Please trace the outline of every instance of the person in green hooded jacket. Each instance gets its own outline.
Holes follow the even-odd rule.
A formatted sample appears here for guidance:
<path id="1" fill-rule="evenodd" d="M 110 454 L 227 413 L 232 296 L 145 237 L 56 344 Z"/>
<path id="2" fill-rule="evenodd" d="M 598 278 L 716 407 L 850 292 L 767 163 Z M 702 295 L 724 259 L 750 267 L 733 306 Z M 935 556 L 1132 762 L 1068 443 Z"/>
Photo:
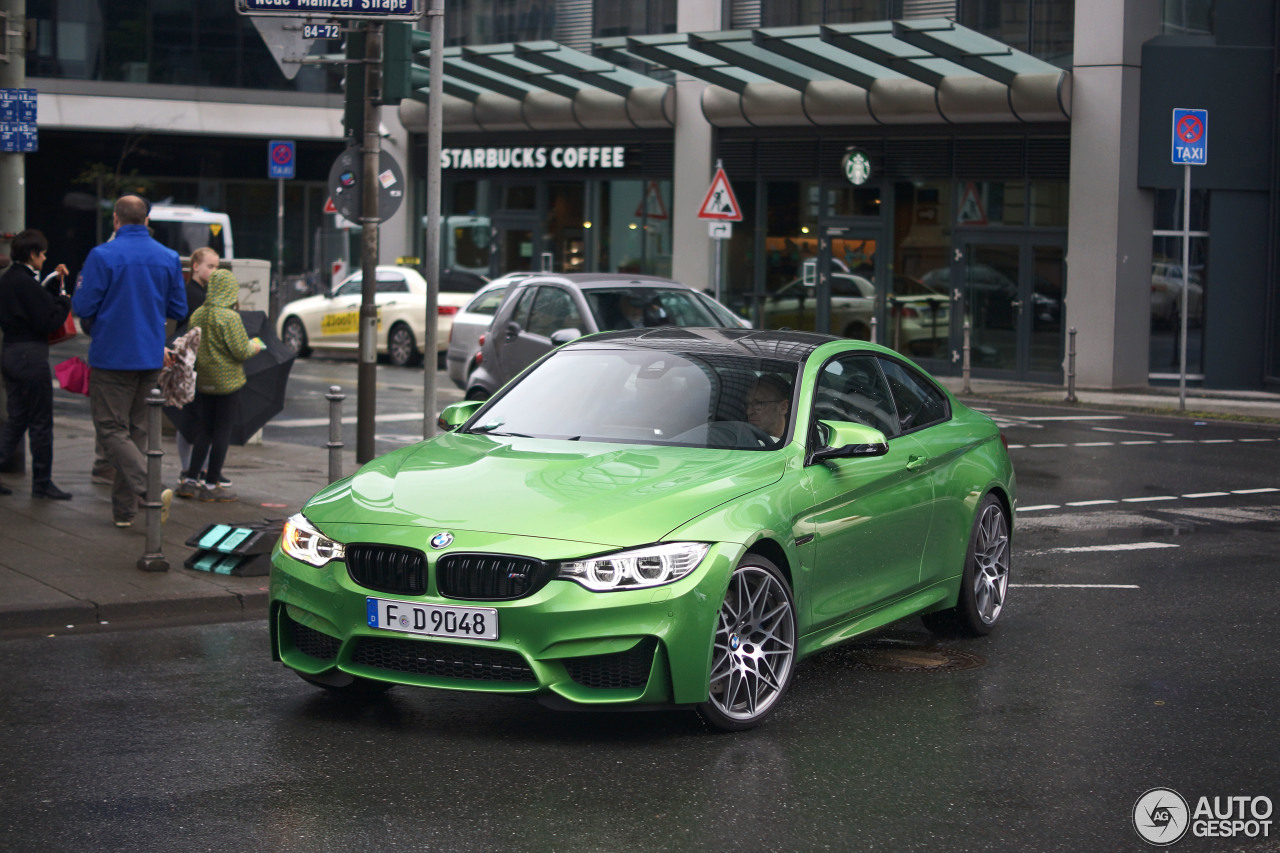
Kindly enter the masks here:
<path id="1" fill-rule="evenodd" d="M 205 301 L 190 317 L 189 326 L 201 328 L 201 339 L 195 364 L 196 378 L 196 396 L 189 405 L 195 407 L 197 430 L 192 442 L 191 469 L 183 472 L 184 486 L 197 487 L 197 498 L 203 501 L 234 501 L 238 497 L 229 489 L 219 485 L 239 402 L 239 393 L 247 381 L 242 363 L 263 349 L 262 340 L 248 338 L 242 319 L 235 309 L 239 292 L 238 280 L 230 270 L 217 270 L 210 277 Z M 205 481 L 198 483 L 200 461 L 208 454 Z"/>

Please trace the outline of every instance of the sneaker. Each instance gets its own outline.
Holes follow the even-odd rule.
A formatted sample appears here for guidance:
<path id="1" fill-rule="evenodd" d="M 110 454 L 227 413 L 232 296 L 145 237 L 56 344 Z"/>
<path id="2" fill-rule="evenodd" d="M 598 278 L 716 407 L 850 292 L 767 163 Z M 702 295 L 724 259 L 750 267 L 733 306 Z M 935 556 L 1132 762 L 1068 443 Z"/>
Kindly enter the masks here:
<path id="1" fill-rule="evenodd" d="M 132 519 L 114 519 L 114 525 L 118 528 L 126 528 L 131 527 Z"/>
<path id="2" fill-rule="evenodd" d="M 184 499 L 192 499 L 196 497 L 201 485 L 199 481 L 187 478 L 183 478 L 179 482 L 173 496 Z"/>
<path id="3" fill-rule="evenodd" d="M 237 495 L 230 490 L 219 485 L 213 486 L 205 484 L 198 494 L 198 500 L 205 502 L 230 502 L 239 500 Z"/>
<path id="4" fill-rule="evenodd" d="M 165 488 L 162 492 L 160 502 L 161 502 L 160 519 L 161 526 L 166 524 L 169 518 L 172 500 L 174 495 L 174 490 Z"/>
<path id="5" fill-rule="evenodd" d="M 229 489 L 233 486 L 233 482 L 224 477 L 220 477 L 217 485 L 225 489 Z M 207 473 L 204 471 L 200 471 L 200 481 L 206 483 L 208 482 Z"/>

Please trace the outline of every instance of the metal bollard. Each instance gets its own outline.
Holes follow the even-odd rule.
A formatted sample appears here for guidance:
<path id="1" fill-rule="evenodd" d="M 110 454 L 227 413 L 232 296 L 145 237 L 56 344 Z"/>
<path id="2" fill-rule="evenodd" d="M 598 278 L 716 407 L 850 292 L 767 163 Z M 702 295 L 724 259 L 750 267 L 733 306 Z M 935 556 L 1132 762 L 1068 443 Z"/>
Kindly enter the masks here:
<path id="1" fill-rule="evenodd" d="M 970 382 L 971 374 L 971 322 L 966 318 L 963 327 L 962 374 L 963 378 L 963 384 L 962 393 L 967 394 L 972 393 Z"/>
<path id="2" fill-rule="evenodd" d="M 145 552 L 138 560 L 137 567 L 144 571 L 156 572 L 169 570 L 169 564 L 162 552 L 162 481 L 161 462 L 163 455 L 161 448 L 161 411 L 164 401 L 159 388 L 152 388 L 147 401 L 147 477 L 147 498 L 142 504 L 145 514 Z"/>
<path id="3" fill-rule="evenodd" d="M 333 384 L 325 396 L 330 402 L 329 440 L 326 446 L 329 451 L 329 483 L 334 482 L 342 478 L 342 463 L 341 452 L 344 446 L 342 439 L 342 418 L 341 414 L 342 402 L 345 398 L 345 394 L 341 393 L 341 387 Z"/>
<path id="4" fill-rule="evenodd" d="M 878 319 L 873 316 L 870 320 L 870 336 L 869 341 L 874 344 L 878 344 Z"/>
<path id="5" fill-rule="evenodd" d="M 1067 374 L 1067 392 L 1066 401 L 1072 403 L 1078 402 L 1075 390 L 1076 370 L 1075 371 L 1076 355 L 1076 338 L 1077 332 L 1076 328 L 1072 327 L 1069 330 L 1068 363 Z"/>

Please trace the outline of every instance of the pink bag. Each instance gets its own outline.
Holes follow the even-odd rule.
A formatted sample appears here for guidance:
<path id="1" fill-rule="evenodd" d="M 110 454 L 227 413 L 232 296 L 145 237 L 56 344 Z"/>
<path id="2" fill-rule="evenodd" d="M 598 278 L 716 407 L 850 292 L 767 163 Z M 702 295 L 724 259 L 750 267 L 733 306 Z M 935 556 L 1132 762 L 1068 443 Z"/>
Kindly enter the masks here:
<path id="1" fill-rule="evenodd" d="M 90 366 L 76 355 L 54 366 L 54 372 L 61 388 L 70 392 L 82 394 L 88 396 L 89 390 Z"/>

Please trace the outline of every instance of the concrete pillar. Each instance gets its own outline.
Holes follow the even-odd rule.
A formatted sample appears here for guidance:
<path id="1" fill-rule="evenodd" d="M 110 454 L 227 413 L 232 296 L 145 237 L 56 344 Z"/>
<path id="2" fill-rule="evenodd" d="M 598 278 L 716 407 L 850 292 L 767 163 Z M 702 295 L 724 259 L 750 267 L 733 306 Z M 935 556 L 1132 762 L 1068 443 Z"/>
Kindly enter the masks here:
<path id="1" fill-rule="evenodd" d="M 1070 211 L 1068 249 L 1067 326 L 1078 328 L 1077 378 L 1080 386 L 1106 388 L 1147 385 L 1148 363 L 1153 195 L 1137 186 L 1141 50 L 1143 42 L 1159 33 L 1158 5 L 1144 0 L 1077 0 L 1075 11 L 1075 51 L 1072 94 Z"/>
<path id="2" fill-rule="evenodd" d="M 11 238 L 4 235 L 15 234 L 25 228 L 25 155 L 21 153 L 0 153 L 0 255 L 8 257 Z M 7 61 L 0 61 L 0 88 L 23 88 L 25 84 L 25 43 L 22 34 L 26 25 L 25 0 L 0 0 L 0 13 L 7 14 L 6 31 L 0 31 L 7 54 Z"/>
<path id="3" fill-rule="evenodd" d="M 712 243 L 706 225 L 695 217 L 713 176 L 714 162 L 714 130 L 701 111 L 701 95 L 706 84 L 679 73 L 676 78 L 672 232 L 673 248 L 672 278 L 695 288 L 715 291 L 712 276 Z M 677 11 L 677 31 L 682 32 L 702 32 L 720 30 L 721 4 L 697 0 L 679 0 Z"/>

